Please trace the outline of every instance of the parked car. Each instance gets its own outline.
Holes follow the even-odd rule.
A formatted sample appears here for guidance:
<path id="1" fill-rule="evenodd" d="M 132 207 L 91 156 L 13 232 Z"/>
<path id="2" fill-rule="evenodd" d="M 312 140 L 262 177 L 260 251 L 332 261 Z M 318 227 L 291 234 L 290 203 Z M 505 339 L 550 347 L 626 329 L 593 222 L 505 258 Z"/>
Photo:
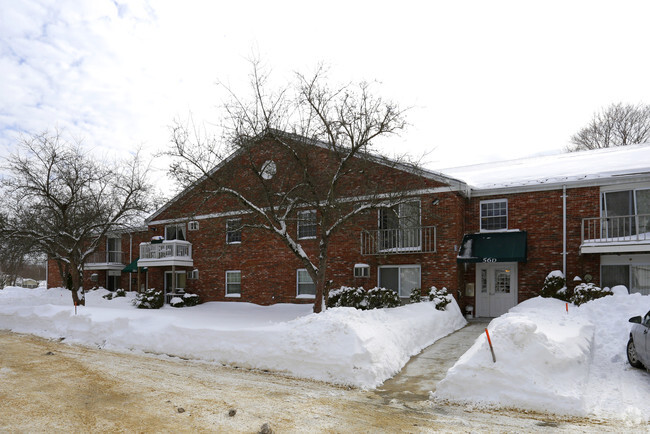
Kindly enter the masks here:
<path id="1" fill-rule="evenodd" d="M 633 367 L 640 368 L 646 367 L 650 370 L 650 310 L 643 318 L 640 316 L 636 316 L 629 319 L 629 323 L 633 323 L 630 334 L 630 338 L 627 345 L 627 357 L 629 362 Z"/>

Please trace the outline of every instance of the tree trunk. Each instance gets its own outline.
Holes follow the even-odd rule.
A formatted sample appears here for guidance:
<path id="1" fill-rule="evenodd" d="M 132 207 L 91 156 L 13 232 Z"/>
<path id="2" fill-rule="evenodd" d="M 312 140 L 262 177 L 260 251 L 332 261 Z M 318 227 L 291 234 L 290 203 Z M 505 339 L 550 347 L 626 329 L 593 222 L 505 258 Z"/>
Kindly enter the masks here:
<path id="1" fill-rule="evenodd" d="M 81 274 L 78 268 L 73 264 L 71 264 L 70 269 L 68 276 L 69 276 L 67 283 L 68 288 L 71 292 L 73 302 L 75 306 L 85 305 L 85 298 L 79 298 L 78 292 L 81 285 Z"/>

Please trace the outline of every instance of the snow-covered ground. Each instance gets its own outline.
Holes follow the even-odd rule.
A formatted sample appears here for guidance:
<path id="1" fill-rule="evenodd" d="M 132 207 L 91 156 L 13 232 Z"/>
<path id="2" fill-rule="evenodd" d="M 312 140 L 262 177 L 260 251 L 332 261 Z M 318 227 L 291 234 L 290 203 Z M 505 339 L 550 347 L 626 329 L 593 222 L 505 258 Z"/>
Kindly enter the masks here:
<path id="1" fill-rule="evenodd" d="M 448 372 L 446 377 L 437 386 L 432 398 L 468 403 L 479 407 L 488 406 L 510 407 L 572 415 L 620 419 L 631 424 L 643 424 L 650 421 L 650 373 L 630 367 L 626 358 L 626 346 L 631 325 L 627 320 L 632 316 L 643 315 L 650 310 L 650 296 L 622 294 L 620 290 L 613 295 L 578 306 L 569 305 L 568 314 L 564 302 L 555 299 L 535 298 L 522 303 L 489 324 L 488 329 L 496 356 L 496 364 L 492 359 L 486 336 L 482 335 Z"/>
<path id="2" fill-rule="evenodd" d="M 362 311 L 351 308 L 336 308 L 317 315 L 311 313 L 312 305 L 281 304 L 267 307 L 246 303 L 226 303 L 212 302 L 193 307 L 177 308 L 166 306 L 159 310 L 139 310 L 131 304 L 133 294 L 111 300 L 101 298 L 109 291 L 102 289 L 86 293 L 86 306 L 78 306 L 76 316 L 69 291 L 61 289 L 28 289 L 10 287 L 0 290 L 0 328 L 50 338 L 65 338 L 65 342 L 78 343 L 116 350 L 146 352 L 220 363 L 235 366 L 283 372 L 295 376 L 372 389 L 400 371 L 410 358 L 437 340 L 464 326 L 466 322 L 454 301 L 445 312 L 437 311 L 433 303 L 427 302 L 390 309 Z"/>

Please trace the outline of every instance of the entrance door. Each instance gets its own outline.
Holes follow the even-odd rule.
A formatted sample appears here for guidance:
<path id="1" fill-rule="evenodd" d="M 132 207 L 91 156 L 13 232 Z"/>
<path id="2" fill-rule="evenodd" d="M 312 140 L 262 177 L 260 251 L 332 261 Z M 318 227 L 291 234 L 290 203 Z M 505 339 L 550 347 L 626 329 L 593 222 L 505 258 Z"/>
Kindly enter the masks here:
<path id="1" fill-rule="evenodd" d="M 476 297 L 477 311 L 476 315 L 479 317 L 496 317 L 506 313 L 509 309 L 517 304 L 517 263 L 482 263 L 477 265 L 476 272 L 476 282 L 477 288 Z"/>

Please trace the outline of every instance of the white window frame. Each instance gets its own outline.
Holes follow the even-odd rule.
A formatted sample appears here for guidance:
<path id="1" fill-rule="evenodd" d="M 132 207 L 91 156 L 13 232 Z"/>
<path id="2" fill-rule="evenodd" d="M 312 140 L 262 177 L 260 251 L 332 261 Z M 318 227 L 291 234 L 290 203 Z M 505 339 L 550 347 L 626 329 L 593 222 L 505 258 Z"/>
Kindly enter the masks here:
<path id="1" fill-rule="evenodd" d="M 242 218 L 234 218 L 230 219 L 226 219 L 226 243 L 229 244 L 241 244 L 242 234 Z M 231 222 L 239 222 L 239 226 L 238 229 L 229 229 L 229 223 Z M 233 234 L 237 234 L 235 233 L 239 233 L 239 240 L 230 241 L 230 235 Z"/>
<path id="2" fill-rule="evenodd" d="M 377 226 L 379 233 L 379 251 L 417 251 L 422 249 L 422 208 L 420 199 L 413 199 L 391 207 L 379 208 L 377 216 Z M 405 226 L 406 217 L 403 210 L 404 206 L 410 204 L 417 204 L 418 216 L 418 220 L 415 227 Z M 397 208 L 397 228 L 382 227 L 382 214 L 389 210 L 393 210 Z"/>
<path id="3" fill-rule="evenodd" d="M 241 296 L 241 291 L 242 287 L 241 278 L 241 270 L 228 270 L 225 274 L 225 297 L 240 298 Z M 239 292 L 237 293 L 229 293 L 228 284 L 229 286 L 228 277 L 228 276 L 232 274 L 238 274 L 239 276 Z"/>
<path id="4" fill-rule="evenodd" d="M 164 239 L 167 240 L 179 240 L 178 236 L 177 235 L 180 227 L 184 236 L 184 241 L 187 241 L 187 236 L 186 227 L 185 223 L 177 223 L 175 224 L 166 225 L 164 231 Z M 175 238 L 168 238 L 167 235 L 168 228 L 172 228 L 170 227 L 175 227 L 175 234 L 176 232 Z"/>
<path id="5" fill-rule="evenodd" d="M 356 278 L 369 278 L 370 276 L 370 266 L 367 264 L 355 264 L 353 268 L 353 276 Z M 358 270 L 360 274 L 357 274 Z"/>
<path id="6" fill-rule="evenodd" d="M 509 227 L 509 206 L 507 198 L 499 198 L 501 199 L 484 200 L 480 201 L 479 206 L 479 216 L 480 232 L 498 232 L 507 231 Z M 492 203 L 505 203 L 505 227 L 497 229 L 487 229 L 483 228 L 483 208 L 482 210 L 484 204 L 490 204 Z M 499 218 L 504 217 L 502 214 L 498 216 L 487 216 L 484 218 Z"/>
<path id="7" fill-rule="evenodd" d="M 199 271 L 198 269 L 194 269 L 188 273 L 187 278 L 189 280 L 198 280 L 199 278 Z"/>
<path id="8" fill-rule="evenodd" d="M 303 210 L 297 212 L 297 237 L 299 240 L 306 239 L 315 239 L 317 235 L 318 227 L 316 209 L 310 210 Z M 314 235 L 301 236 L 301 229 L 306 229 L 313 226 Z M 313 224 L 309 218 L 309 223 L 304 223 L 308 221 L 301 216 L 306 214 L 313 215 Z"/>
<path id="9" fill-rule="evenodd" d="M 628 266 L 628 293 L 638 293 L 637 288 L 632 288 L 632 267 L 639 266 L 650 266 L 650 254 L 634 254 L 628 255 L 623 254 L 619 255 L 601 255 L 600 268 L 600 280 L 602 286 L 603 274 L 603 267 L 608 266 Z"/>
<path id="10" fill-rule="evenodd" d="M 380 286 L 381 272 L 382 269 L 391 268 L 398 268 L 398 287 L 397 291 L 399 297 L 404 299 L 410 297 L 410 294 L 404 295 L 400 295 L 401 291 L 401 279 L 400 277 L 401 269 L 405 268 L 417 268 L 419 272 L 419 285 L 421 289 L 422 283 L 422 273 L 420 264 L 401 264 L 399 265 L 384 265 L 378 267 L 377 276 L 377 286 Z"/>
<path id="11" fill-rule="evenodd" d="M 314 283 L 306 269 L 302 268 L 303 269 L 297 269 L 296 274 L 296 298 L 316 299 L 315 298 L 315 283 Z M 314 285 L 314 294 L 301 294 L 300 291 L 300 285 L 303 284 L 309 284 L 309 282 L 301 282 L 300 280 L 300 276 L 301 272 L 304 272 L 307 277 L 311 280 L 312 280 L 311 284 Z"/>
<path id="12" fill-rule="evenodd" d="M 188 230 L 191 231 L 195 231 L 199 230 L 199 222 L 197 221 L 192 221 L 188 222 Z"/>

